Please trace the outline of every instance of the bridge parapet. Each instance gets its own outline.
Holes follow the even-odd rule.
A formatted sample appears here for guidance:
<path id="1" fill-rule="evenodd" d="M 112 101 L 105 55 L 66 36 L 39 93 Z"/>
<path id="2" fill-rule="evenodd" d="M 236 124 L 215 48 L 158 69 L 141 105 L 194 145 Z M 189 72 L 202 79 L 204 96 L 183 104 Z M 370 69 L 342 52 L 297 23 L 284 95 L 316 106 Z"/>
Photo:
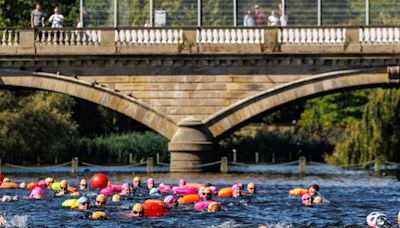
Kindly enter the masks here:
<path id="1" fill-rule="evenodd" d="M 400 51 L 400 34 L 400 27 L 391 26 L 381 27 L 277 27 L 257 28 L 253 27 L 199 28 L 126 28 L 98 28 L 78 29 L 74 28 L 54 29 L 49 28 L 31 29 L 18 29 L 12 28 L 0 29 L 0 54 L 7 55 L 23 54 L 54 55 L 125 55 L 170 54 L 174 55 L 201 54 L 293 54 L 322 54 L 326 53 L 335 54 L 379 54 L 392 53 Z"/>

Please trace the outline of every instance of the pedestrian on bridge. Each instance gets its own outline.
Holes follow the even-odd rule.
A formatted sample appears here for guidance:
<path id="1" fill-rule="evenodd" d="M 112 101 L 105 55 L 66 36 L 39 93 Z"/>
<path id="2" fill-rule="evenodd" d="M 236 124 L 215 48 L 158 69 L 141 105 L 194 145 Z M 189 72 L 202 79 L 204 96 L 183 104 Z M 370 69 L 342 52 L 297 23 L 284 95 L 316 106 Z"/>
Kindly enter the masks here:
<path id="1" fill-rule="evenodd" d="M 52 23 L 51 27 L 54 28 L 63 28 L 64 17 L 60 12 L 59 8 L 57 7 L 55 7 L 54 12 L 54 14 L 49 18 L 49 22 Z"/>
<path id="2" fill-rule="evenodd" d="M 45 23 L 44 22 L 45 18 L 44 14 L 41 10 L 41 5 L 38 3 L 37 2 L 35 8 L 31 13 L 31 28 L 44 27 L 45 27 Z"/>

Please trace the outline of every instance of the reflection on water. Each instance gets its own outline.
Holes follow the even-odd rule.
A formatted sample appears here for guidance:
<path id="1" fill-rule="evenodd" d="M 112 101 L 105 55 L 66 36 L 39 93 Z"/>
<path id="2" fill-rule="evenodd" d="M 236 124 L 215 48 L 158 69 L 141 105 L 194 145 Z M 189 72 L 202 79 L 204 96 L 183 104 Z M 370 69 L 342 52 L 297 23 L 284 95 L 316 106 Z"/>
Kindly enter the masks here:
<path id="1" fill-rule="evenodd" d="M 249 174 L 175 174 L 164 173 L 151 175 L 158 183 L 163 182 L 172 185 L 176 185 L 181 177 L 194 182 L 214 183 L 219 187 L 227 186 L 239 182 L 246 183 L 254 181 L 257 185 L 258 194 L 251 197 L 244 197 L 238 200 L 234 199 L 216 199 L 223 204 L 222 211 L 215 213 L 195 212 L 192 205 L 184 205 L 173 209 L 168 217 L 160 218 L 142 218 L 125 219 L 119 218 L 120 215 L 129 212 L 133 204 L 137 202 L 142 202 L 147 198 L 147 194 L 135 195 L 133 199 L 115 203 L 110 202 L 105 211 L 109 215 L 109 219 L 105 221 L 94 221 L 78 219 L 82 212 L 61 208 L 61 204 L 65 197 L 54 197 L 50 191 L 45 195 L 44 199 L 36 202 L 21 198 L 29 193 L 23 190 L 0 190 L 0 195 L 8 194 L 20 196 L 20 201 L 12 203 L 0 203 L 1 213 L 5 214 L 14 226 L 35 226 L 58 227 L 62 225 L 66 227 L 88 226 L 105 227 L 132 227 L 136 226 L 147 227 L 254 227 L 261 225 L 268 225 L 274 227 L 339 227 L 349 225 L 365 227 L 365 217 L 372 211 L 380 211 L 387 214 L 396 223 L 397 211 L 400 207 L 400 201 L 398 194 L 399 183 L 395 177 L 376 178 L 359 172 L 352 174 L 342 175 L 332 174 L 307 176 L 301 179 L 297 175 Z M 331 202 L 309 208 L 305 208 L 300 205 L 300 199 L 296 197 L 290 197 L 286 194 L 291 187 L 305 187 L 312 183 L 320 184 L 322 194 Z M 113 183 L 119 183 L 132 180 L 133 174 L 107 174 Z M 31 176 L 15 174 L 10 176 L 13 181 L 36 181 L 47 175 Z M 78 186 L 78 178 L 66 175 L 57 174 L 58 179 L 66 177 L 73 186 Z M 94 191 L 89 196 L 93 203 L 95 196 Z M 91 173 L 87 173 L 83 177 L 90 178 Z M 149 176 L 142 174 L 143 180 Z"/>

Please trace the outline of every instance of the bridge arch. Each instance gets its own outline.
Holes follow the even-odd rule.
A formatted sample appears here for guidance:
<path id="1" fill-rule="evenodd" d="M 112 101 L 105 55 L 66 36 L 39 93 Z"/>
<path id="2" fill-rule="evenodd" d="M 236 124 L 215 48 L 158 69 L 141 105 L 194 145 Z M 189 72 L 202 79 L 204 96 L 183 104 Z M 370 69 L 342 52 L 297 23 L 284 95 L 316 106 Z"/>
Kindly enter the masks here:
<path id="1" fill-rule="evenodd" d="M 340 90 L 371 87 L 381 87 L 388 86 L 394 82 L 399 82 L 398 72 L 393 72 L 393 68 L 378 67 L 376 68 L 366 68 L 331 72 L 317 75 L 298 80 L 275 87 L 259 93 L 253 96 L 238 102 L 216 113 L 205 120 L 203 122 L 207 127 L 214 139 L 218 140 L 238 129 L 256 117 L 283 105 L 298 100 L 313 97 L 323 94 L 336 92 Z M 392 67 L 398 70 L 398 67 Z"/>
<path id="2" fill-rule="evenodd" d="M 122 93 L 95 83 L 96 82 L 91 83 L 79 79 L 75 77 L 46 73 L 2 69 L 0 72 L 0 86 L 23 87 L 50 91 L 65 94 L 95 103 L 109 108 L 125 115 L 147 126 L 165 137 L 169 140 L 171 140 L 178 128 L 177 124 L 167 116 L 158 112 L 148 105 L 132 97 Z"/>

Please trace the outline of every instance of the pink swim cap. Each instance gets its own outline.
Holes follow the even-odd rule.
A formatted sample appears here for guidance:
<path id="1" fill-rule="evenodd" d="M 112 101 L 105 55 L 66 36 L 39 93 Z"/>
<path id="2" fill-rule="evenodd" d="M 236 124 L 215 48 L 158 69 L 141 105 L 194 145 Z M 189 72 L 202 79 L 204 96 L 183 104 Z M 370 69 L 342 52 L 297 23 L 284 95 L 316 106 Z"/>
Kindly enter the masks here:
<path id="1" fill-rule="evenodd" d="M 168 207 L 169 207 L 174 203 L 176 202 L 175 196 L 173 195 L 169 195 L 165 197 L 164 200 L 164 204 Z"/>
<path id="2" fill-rule="evenodd" d="M 154 179 L 150 178 L 148 178 L 147 181 L 148 185 L 149 183 L 153 183 L 154 185 Z"/>
<path id="3" fill-rule="evenodd" d="M 307 193 L 303 195 L 302 198 L 302 202 L 303 204 L 308 202 L 311 201 L 311 196 Z"/>
<path id="4" fill-rule="evenodd" d="M 41 187 L 35 187 L 32 191 L 30 195 L 29 194 L 29 198 L 40 199 L 43 193 L 43 191 Z"/>
<path id="5" fill-rule="evenodd" d="M 239 185 L 238 184 L 234 184 L 232 187 L 233 190 L 237 189 L 241 189 Z"/>
<path id="6" fill-rule="evenodd" d="M 187 181 L 186 183 L 186 180 L 182 179 L 179 180 L 179 185 L 184 185 L 182 186 L 186 185 Z"/>
<path id="7" fill-rule="evenodd" d="M 39 181 L 38 186 L 41 187 L 46 187 L 47 185 L 45 181 L 44 180 L 40 180 L 42 181 Z"/>

